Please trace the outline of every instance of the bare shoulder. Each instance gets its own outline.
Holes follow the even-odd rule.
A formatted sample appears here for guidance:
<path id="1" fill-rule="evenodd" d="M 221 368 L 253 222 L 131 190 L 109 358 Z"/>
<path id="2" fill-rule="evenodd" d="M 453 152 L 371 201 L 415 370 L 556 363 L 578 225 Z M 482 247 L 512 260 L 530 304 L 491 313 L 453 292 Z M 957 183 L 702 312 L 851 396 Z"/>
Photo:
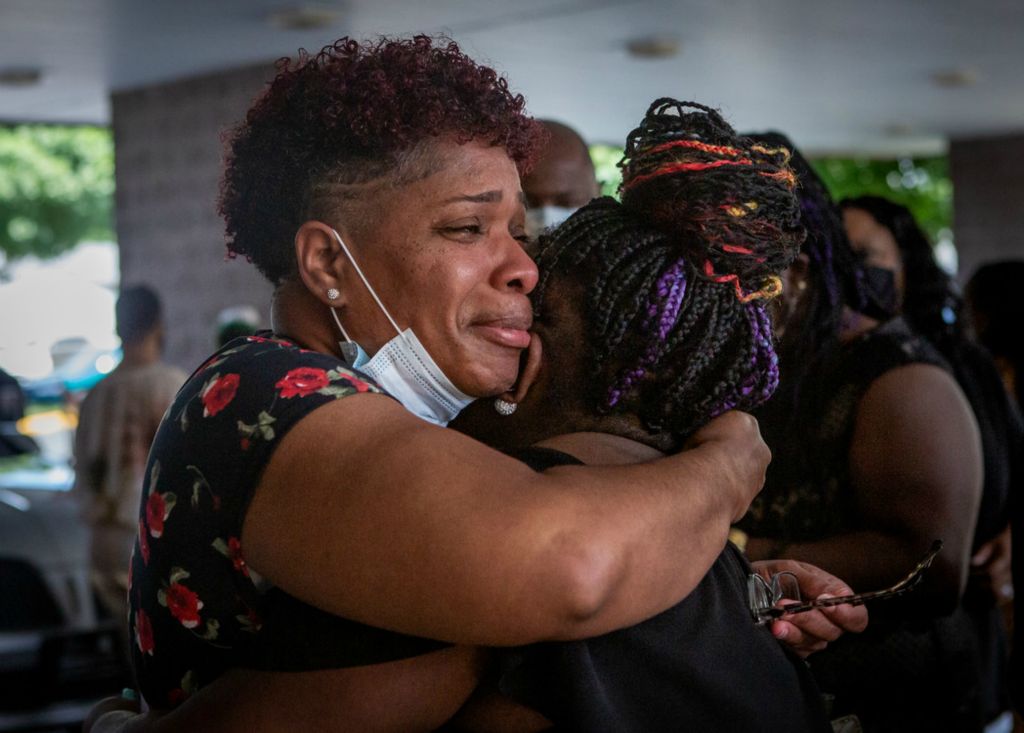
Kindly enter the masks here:
<path id="1" fill-rule="evenodd" d="M 916 363 L 902 366 L 889 370 L 871 383 L 861 400 L 858 410 L 858 420 L 885 423 L 897 423 L 916 422 L 920 420 L 940 420 L 954 427 L 960 426 L 966 428 L 973 422 L 968 402 L 955 380 L 946 370 L 932 364 Z"/>

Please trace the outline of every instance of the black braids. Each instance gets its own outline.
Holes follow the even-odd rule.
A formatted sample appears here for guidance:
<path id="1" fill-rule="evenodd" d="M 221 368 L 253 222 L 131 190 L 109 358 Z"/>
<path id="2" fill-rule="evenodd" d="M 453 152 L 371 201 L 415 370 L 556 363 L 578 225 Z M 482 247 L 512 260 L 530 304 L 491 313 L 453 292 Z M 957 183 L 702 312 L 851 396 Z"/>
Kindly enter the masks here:
<path id="1" fill-rule="evenodd" d="M 540 308 L 551 274 L 558 270 L 560 260 L 563 254 L 570 251 L 578 253 L 571 265 L 578 265 L 598 244 L 597 239 L 581 235 L 580 230 L 585 234 L 592 227 L 589 222 L 599 220 L 601 216 L 600 200 L 596 200 L 590 205 L 594 208 L 587 207 L 572 215 L 559 229 L 560 237 L 556 238 L 543 234 L 540 240 L 540 250 L 537 257 L 538 263 L 544 262 L 538 284 L 534 290 L 535 311 Z"/>
<path id="2" fill-rule="evenodd" d="M 607 308 L 610 331 L 605 333 L 607 354 L 610 354 L 618 346 L 629 327 L 629 323 L 648 300 L 647 293 L 640 289 L 630 289 L 634 282 L 644 277 L 645 271 L 652 266 L 664 261 L 664 251 L 653 250 L 639 259 L 633 261 L 621 278 L 603 300 Z M 618 322 L 611 321 L 611 317 L 616 307 L 620 309 Z"/>
<path id="3" fill-rule="evenodd" d="M 674 350 L 684 338 L 688 336 L 691 330 L 695 327 L 698 320 L 705 316 L 704 306 L 707 302 L 713 283 L 703 279 L 694 279 L 691 284 L 692 294 L 687 307 L 686 315 L 670 340 L 671 349 Z"/>
<path id="4" fill-rule="evenodd" d="M 719 315 L 720 305 L 717 298 L 709 291 L 704 298 L 706 304 L 705 317 L 695 324 L 695 332 L 690 334 L 694 337 L 696 342 L 692 357 L 679 378 L 680 386 L 690 383 L 706 366 L 710 361 L 712 352 L 709 346 L 709 341 L 716 331 L 720 319 Z"/>
<path id="5" fill-rule="evenodd" d="M 758 143 L 739 137 L 717 113 L 707 107 L 662 99 L 654 103 L 640 125 L 629 136 L 623 161 L 623 204 L 607 199 L 595 200 L 554 231 L 537 258 L 543 274 L 534 295 L 538 310 L 555 276 L 571 278 L 585 287 L 582 303 L 593 380 L 586 386 L 598 410 L 634 411 L 648 428 L 681 438 L 729 406 L 753 407 L 766 397 L 774 380 L 774 357 L 760 321 L 751 320 L 761 308 L 745 301 L 772 295 L 780 272 L 794 256 L 802 236 L 786 150 L 753 150 Z"/>
<path id="6" fill-rule="evenodd" d="M 626 299 L 616 329 L 606 341 L 605 346 L 607 350 L 605 356 L 609 357 L 613 356 L 632 326 L 639 331 L 647 317 L 645 307 L 650 300 L 650 294 L 664 267 L 664 258 L 661 252 L 648 263 L 638 262 L 634 270 L 641 279 L 630 298 Z M 623 380 L 630 368 L 620 370 L 618 380 Z M 642 363 L 639 368 L 647 368 Z"/>
<path id="7" fill-rule="evenodd" d="M 602 247 L 602 264 L 591 295 L 592 307 L 597 318 L 598 332 L 602 338 L 606 337 L 613 326 L 612 319 L 618 300 L 618 296 L 635 275 L 638 264 L 634 261 L 627 264 L 624 262 L 643 247 L 641 241 L 633 241 L 609 251 L 608 247 Z M 609 282 L 614 275 L 620 275 L 621 279 L 609 286 Z"/>
<path id="8" fill-rule="evenodd" d="M 706 414 L 710 419 L 709 407 L 719 402 L 724 398 L 739 392 L 744 370 L 754 352 L 749 338 L 742 339 L 737 343 L 731 343 L 731 353 L 729 334 L 734 333 L 738 326 L 749 337 L 749 327 L 743 313 L 734 308 L 728 307 L 730 301 L 721 299 L 721 291 L 710 296 L 718 307 L 704 323 L 696 356 L 684 375 L 677 382 L 674 401 L 691 403 L 696 402 L 700 407 L 694 412 Z M 718 370 L 712 368 L 724 361 L 726 371 L 716 381 L 715 376 Z M 697 401 L 687 396 L 692 392 L 702 396 Z"/>

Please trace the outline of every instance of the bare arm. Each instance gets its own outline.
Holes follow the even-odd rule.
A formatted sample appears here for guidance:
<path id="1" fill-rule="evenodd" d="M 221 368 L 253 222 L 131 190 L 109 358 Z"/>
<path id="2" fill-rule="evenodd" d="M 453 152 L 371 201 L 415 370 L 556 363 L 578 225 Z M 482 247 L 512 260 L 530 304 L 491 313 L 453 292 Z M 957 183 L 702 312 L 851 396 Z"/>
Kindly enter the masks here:
<path id="1" fill-rule="evenodd" d="M 486 650 L 464 647 L 451 648 L 394 662 L 349 668 L 296 672 L 266 672 L 234 668 L 190 697 L 185 703 L 171 711 L 151 711 L 142 716 L 123 712 L 103 714 L 105 710 L 129 708 L 122 699 L 102 701 L 92 712 L 85 733 L 172 733 L 183 730 L 192 733 L 286 733 L 319 730 L 356 730 L 368 733 L 406 733 L 434 731 L 452 717 L 476 688 L 488 656 Z M 134 712 L 138 710 L 137 703 L 129 705 Z"/>
<path id="2" fill-rule="evenodd" d="M 361 394 L 318 409 L 293 428 L 276 451 L 256 493 L 243 527 L 243 545 L 250 566 L 292 595 L 341 616 L 397 631 L 467 644 L 514 645 L 544 639 L 585 638 L 639 622 L 677 603 L 696 586 L 725 544 L 730 522 L 740 515 L 760 487 L 768 456 L 752 417 L 736 413 L 719 418 L 700 434 L 693 451 L 636 466 L 555 468 L 541 475 L 467 437 L 420 422 L 386 397 Z"/>
<path id="3" fill-rule="evenodd" d="M 849 461 L 851 480 L 863 529 L 817 542 L 789 544 L 782 555 L 817 565 L 840 577 L 858 591 L 884 588 L 909 571 L 934 539 L 943 539 L 944 547 L 915 597 L 931 600 L 935 611 L 950 610 L 965 588 L 972 539 L 980 497 L 982 471 L 980 439 L 974 417 L 960 389 L 947 373 L 934 366 L 913 364 L 890 371 L 871 384 L 858 407 Z M 752 541 L 747 548 L 748 554 L 759 558 L 771 544 Z"/>

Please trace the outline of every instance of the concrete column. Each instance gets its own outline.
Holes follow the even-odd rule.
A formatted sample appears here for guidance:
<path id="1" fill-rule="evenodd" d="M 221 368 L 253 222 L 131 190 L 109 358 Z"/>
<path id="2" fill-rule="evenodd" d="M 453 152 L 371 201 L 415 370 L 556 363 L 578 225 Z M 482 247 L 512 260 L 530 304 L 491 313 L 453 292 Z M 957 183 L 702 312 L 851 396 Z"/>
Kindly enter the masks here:
<path id="1" fill-rule="evenodd" d="M 964 283 L 979 265 L 995 260 L 1024 257 L 1024 133 L 1003 136 L 952 140 L 950 147 L 950 156 L 954 201 L 954 234 L 959 256 L 959 280 Z"/>
<path id="2" fill-rule="evenodd" d="M 111 97 L 116 166 L 116 228 L 120 250 L 121 282 L 125 285 L 147 282 L 159 292 L 164 303 L 167 330 L 166 359 L 191 372 L 214 348 L 216 314 L 226 306 L 247 304 L 257 307 L 269 327 L 270 286 L 244 258 L 225 262 L 223 224 L 215 209 L 222 161 L 221 133 L 242 118 L 256 95 L 273 75 L 272 63 L 118 93 Z"/>

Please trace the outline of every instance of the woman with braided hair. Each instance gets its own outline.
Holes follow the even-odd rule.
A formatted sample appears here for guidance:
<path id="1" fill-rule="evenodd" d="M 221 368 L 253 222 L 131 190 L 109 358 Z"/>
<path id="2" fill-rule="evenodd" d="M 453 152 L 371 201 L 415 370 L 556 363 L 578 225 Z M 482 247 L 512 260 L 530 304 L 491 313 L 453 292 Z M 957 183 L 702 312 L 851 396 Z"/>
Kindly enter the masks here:
<path id="1" fill-rule="evenodd" d="M 811 166 L 794 150 L 793 167 L 799 178 L 800 212 L 808 234 L 800 256 L 789 269 L 779 324 L 781 381 L 778 393 L 758 413 L 774 455 L 765 487 L 740 525 L 750 535 L 746 548 L 750 558 L 785 557 L 815 563 L 862 589 L 889 586 L 936 537 L 945 543 L 922 588 L 911 598 L 874 610 L 872 626 L 865 634 L 842 639 L 809 662 L 823 691 L 834 696 L 836 714 L 856 714 L 867 731 L 981 731 L 983 723 L 977 692 L 977 668 L 971 623 L 959 602 L 965 587 L 980 496 L 982 470 L 979 431 L 966 399 L 936 350 L 887 309 L 886 298 L 871 286 L 846 237 L 840 212 Z M 758 135 L 767 144 L 789 144 L 781 135 Z"/>
<path id="2" fill-rule="evenodd" d="M 753 409 L 772 396 L 779 377 L 768 305 L 781 289 L 780 276 L 798 251 L 803 235 L 787 148 L 763 145 L 737 135 L 714 109 L 660 98 L 629 137 L 623 162 L 622 203 L 606 197 L 591 202 L 538 242 L 539 283 L 532 297 L 543 356 L 526 367 L 517 393 L 503 396 L 518 405 L 513 415 L 495 419 L 474 405 L 460 421 L 462 428 L 540 465 L 650 458 L 677 447 L 714 416 L 732 408 Z M 747 603 L 748 562 L 730 543 L 698 586 L 682 603 L 643 623 L 589 640 L 534 645 L 502 656 L 498 689 L 541 713 L 561 731 L 799 731 L 828 729 L 825 713 L 805 666 L 790 656 L 766 628 L 753 625 Z M 762 562 L 757 569 L 767 575 L 793 566 Z M 835 596 L 849 591 L 840 584 L 829 589 Z"/>
<path id="3" fill-rule="evenodd" d="M 1024 447 L 1024 428 L 990 354 L 970 337 L 964 321 L 963 299 L 953 278 L 939 267 L 931 244 L 907 207 L 879 196 L 860 196 L 839 202 L 850 244 L 868 268 L 878 268 L 892 273 L 894 309 L 916 333 L 922 336 L 942 354 L 969 403 L 979 426 L 984 471 L 980 506 L 972 543 L 972 566 L 963 603 L 976 628 L 981 655 L 978 686 L 986 721 L 994 720 L 1008 709 L 1005 675 L 1008 650 L 1003 615 L 998 607 L 1012 601 L 1013 587 L 1010 572 L 1010 497 L 1022 495 L 1024 477 L 1019 457 Z"/>

